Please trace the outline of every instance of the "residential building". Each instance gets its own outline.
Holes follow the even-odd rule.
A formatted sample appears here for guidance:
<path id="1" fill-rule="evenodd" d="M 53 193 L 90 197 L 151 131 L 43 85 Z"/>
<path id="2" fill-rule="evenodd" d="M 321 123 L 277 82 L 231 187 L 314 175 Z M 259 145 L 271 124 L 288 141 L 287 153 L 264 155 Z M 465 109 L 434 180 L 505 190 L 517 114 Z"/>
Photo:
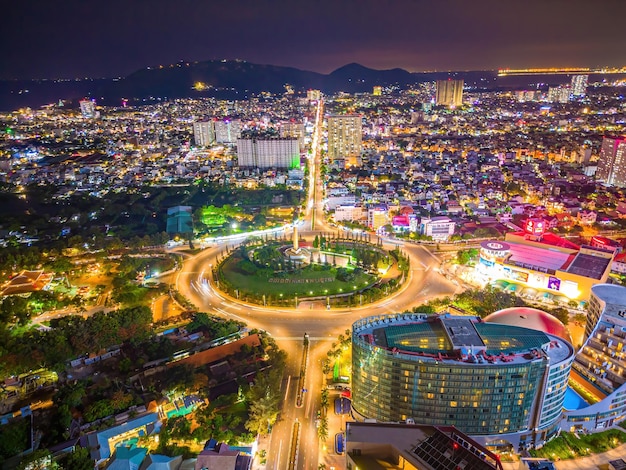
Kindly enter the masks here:
<path id="1" fill-rule="evenodd" d="M 452 107 L 458 107 L 462 105 L 463 101 L 463 92 L 464 80 L 455 80 L 449 79 L 447 80 L 438 80 L 436 83 L 436 97 L 435 101 L 437 105 Z"/>
<path id="2" fill-rule="evenodd" d="M 585 210 L 580 210 L 576 216 L 576 220 L 578 225 L 582 225 L 591 226 L 596 223 L 597 217 L 597 213 L 593 211 Z"/>
<path id="3" fill-rule="evenodd" d="M 309 89 L 308 91 L 307 89 L 307 100 L 312 101 L 318 101 L 322 98 L 322 94 L 320 90 L 313 89 Z"/>
<path id="4" fill-rule="evenodd" d="M 454 233 L 456 225 L 449 217 L 443 216 L 429 218 L 427 217 L 422 218 L 420 224 L 420 234 L 427 236 L 431 236 L 435 240 L 443 241 L 448 239 Z"/>
<path id="5" fill-rule="evenodd" d="M 363 206 L 354 204 L 352 205 L 340 205 L 336 207 L 333 216 L 334 221 L 337 223 L 344 222 L 342 221 L 357 222 L 364 221 L 367 217 L 367 211 Z"/>
<path id="6" fill-rule="evenodd" d="M 281 122 L 279 129 L 279 136 L 282 138 L 288 138 L 297 139 L 299 143 L 301 151 L 304 151 L 304 145 L 305 129 L 303 123 L 293 122 Z"/>
<path id="7" fill-rule="evenodd" d="M 345 159 L 349 165 L 356 165 L 357 159 L 361 154 L 362 136 L 361 115 L 333 115 L 328 117 L 328 156 L 331 161 L 339 159 Z"/>
<path id="8" fill-rule="evenodd" d="M 569 102 L 571 93 L 571 89 L 568 84 L 555 87 L 549 87 L 547 95 L 547 101 L 553 103 L 565 103 Z"/>
<path id="9" fill-rule="evenodd" d="M 237 119 L 225 119 L 223 120 L 219 120 L 214 122 L 215 134 L 215 139 L 217 143 L 233 144 L 241 137 L 242 125 L 241 121 Z"/>
<path id="10" fill-rule="evenodd" d="M 354 323 L 352 329 L 352 398 L 353 414 L 358 420 L 373 419 L 383 422 L 405 422 L 409 420 L 418 423 L 457 427 L 485 446 L 509 447 L 514 451 L 542 444 L 557 433 L 571 365 L 574 358 L 574 349 L 570 342 L 555 334 L 566 329 L 562 326 L 544 331 L 516 326 L 512 323 L 521 313 L 513 310 L 497 315 L 494 322 L 466 316 L 410 314 L 383 315 L 364 318 Z M 536 309 L 522 314 L 540 317 L 535 324 L 550 324 L 543 318 L 550 315 Z"/>
<path id="11" fill-rule="evenodd" d="M 616 255 L 612 264 L 611 271 L 620 274 L 626 274 L 626 253 L 621 253 L 617 255 Z"/>
<path id="12" fill-rule="evenodd" d="M 215 141 L 215 129 L 213 121 L 198 121 L 193 123 L 193 127 L 194 139 L 196 146 L 202 147 L 212 145 Z"/>
<path id="13" fill-rule="evenodd" d="M 599 155 L 598 168 L 596 174 L 596 178 L 608 186 L 626 187 L 626 138 L 614 138 L 604 137 Z"/>
<path id="14" fill-rule="evenodd" d="M 580 97 L 585 95 L 587 90 L 589 75 L 573 75 L 571 79 L 571 85 L 572 95 L 576 97 Z"/>
<path id="15" fill-rule="evenodd" d="M 377 204 L 375 205 L 369 205 L 367 213 L 367 224 L 369 228 L 376 231 L 381 227 L 389 223 L 389 212 L 388 207 L 384 204 Z"/>
<path id="16" fill-rule="evenodd" d="M 226 443 L 219 443 L 212 447 L 206 448 L 198 455 L 195 466 L 195 470 L 211 470 L 215 469 L 224 470 L 248 470 L 251 468 L 253 459 L 252 456 L 247 454 L 236 448 L 230 448 Z"/>
<path id="17" fill-rule="evenodd" d="M 94 101 L 90 100 L 79 100 L 79 104 L 82 116 L 86 118 L 92 118 L 97 117 L 96 106 Z"/>
<path id="18" fill-rule="evenodd" d="M 300 146 L 298 140 L 293 138 L 241 138 L 237 140 L 237 153 L 238 165 L 241 167 L 264 168 L 300 168 Z"/>

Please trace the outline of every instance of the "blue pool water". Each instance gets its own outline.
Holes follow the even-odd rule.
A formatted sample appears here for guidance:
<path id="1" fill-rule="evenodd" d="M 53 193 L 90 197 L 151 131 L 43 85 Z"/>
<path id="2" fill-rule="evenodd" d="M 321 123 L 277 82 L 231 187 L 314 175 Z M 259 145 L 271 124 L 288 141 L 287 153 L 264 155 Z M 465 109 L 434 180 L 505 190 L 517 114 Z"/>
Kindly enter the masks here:
<path id="1" fill-rule="evenodd" d="M 563 406 L 566 410 L 577 410 L 589 406 L 589 404 L 574 390 L 569 386 L 566 391 Z"/>

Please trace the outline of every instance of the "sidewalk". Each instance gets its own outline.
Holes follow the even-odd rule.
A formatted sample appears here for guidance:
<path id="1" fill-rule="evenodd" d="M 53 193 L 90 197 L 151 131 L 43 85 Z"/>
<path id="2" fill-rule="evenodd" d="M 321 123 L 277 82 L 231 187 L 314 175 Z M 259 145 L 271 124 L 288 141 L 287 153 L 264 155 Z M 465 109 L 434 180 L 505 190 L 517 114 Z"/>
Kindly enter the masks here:
<path id="1" fill-rule="evenodd" d="M 557 470 L 607 470 L 609 461 L 618 459 L 622 459 L 626 460 L 626 444 L 622 444 L 622 445 L 605 453 L 595 454 L 591 456 L 553 462 Z M 520 466 L 520 462 L 502 462 L 504 470 L 519 470 Z"/>

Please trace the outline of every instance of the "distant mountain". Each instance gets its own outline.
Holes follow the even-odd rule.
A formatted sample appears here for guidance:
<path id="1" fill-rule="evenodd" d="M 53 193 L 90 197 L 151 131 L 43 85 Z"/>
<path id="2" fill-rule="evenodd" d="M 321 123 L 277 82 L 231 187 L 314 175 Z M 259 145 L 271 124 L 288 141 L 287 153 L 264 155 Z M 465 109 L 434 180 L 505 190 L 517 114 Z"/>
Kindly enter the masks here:
<path id="1" fill-rule="evenodd" d="M 287 84 L 297 91 L 313 88 L 321 90 L 326 93 L 345 92 L 370 92 L 375 85 L 397 85 L 401 87 L 427 81 L 450 78 L 463 78 L 469 85 L 484 89 L 515 88 L 531 82 L 532 77 L 505 77 L 501 79 L 492 71 L 411 73 L 402 69 L 376 70 L 354 63 L 343 66 L 327 75 L 290 67 L 255 64 L 238 60 L 210 60 L 201 62 L 182 62 L 166 66 L 148 67 L 137 71 L 122 79 L 106 79 L 64 80 L 0 81 L 0 110 L 11 110 L 26 106 L 36 107 L 62 99 L 74 101 L 69 106 L 76 106 L 78 99 L 85 97 L 95 98 L 99 104 L 119 105 L 124 97 L 131 105 L 147 103 L 165 99 L 192 97 L 215 97 L 225 99 L 240 99 L 265 91 L 272 93 L 283 93 Z M 570 80 L 566 75 L 550 77 L 551 82 L 560 83 Z M 546 84 L 546 75 L 540 78 Z"/>
<path id="2" fill-rule="evenodd" d="M 326 78 L 323 91 L 330 92 L 345 91 L 360 92 L 371 91 L 373 86 L 379 85 L 383 86 L 396 85 L 404 85 L 413 84 L 419 81 L 416 74 L 412 74 L 405 70 L 398 68 L 387 70 L 377 70 L 365 67 L 356 63 L 351 63 L 335 70 L 329 74 Z"/>
<path id="3" fill-rule="evenodd" d="M 284 67 L 269 65 L 260 65 L 242 61 L 223 61 L 214 60 L 205 62 L 191 63 L 183 62 L 161 68 L 148 68 L 140 70 L 117 82 L 107 92 L 128 97 L 145 96 L 147 92 L 155 96 L 182 97 L 193 96 L 199 92 L 193 88 L 195 84 L 200 83 L 207 87 L 207 92 L 232 90 L 242 93 L 259 93 L 263 91 L 274 93 L 281 93 L 285 91 L 285 85 L 288 84 L 297 89 L 307 87 L 318 87 L 323 84 L 325 76 L 316 72 L 305 71 L 290 67 Z"/>
<path id="4" fill-rule="evenodd" d="M 286 84 L 298 91 L 313 88 L 320 89 L 327 94 L 339 91 L 354 92 L 370 91 L 374 85 L 410 84 L 416 82 L 416 77 L 403 69 L 379 70 L 371 69 L 358 64 L 349 64 L 334 71 L 328 75 L 287 67 L 255 64 L 243 61 L 222 61 L 214 60 L 195 63 L 180 63 L 165 67 L 142 69 L 117 82 L 110 88 L 102 92 L 111 99 L 116 96 L 135 97 L 145 96 L 147 92 L 153 96 L 181 97 L 226 94 L 234 92 L 241 95 L 266 91 L 272 93 L 284 93 Z M 194 84 L 201 84 L 209 88 L 202 91 L 194 90 Z"/>

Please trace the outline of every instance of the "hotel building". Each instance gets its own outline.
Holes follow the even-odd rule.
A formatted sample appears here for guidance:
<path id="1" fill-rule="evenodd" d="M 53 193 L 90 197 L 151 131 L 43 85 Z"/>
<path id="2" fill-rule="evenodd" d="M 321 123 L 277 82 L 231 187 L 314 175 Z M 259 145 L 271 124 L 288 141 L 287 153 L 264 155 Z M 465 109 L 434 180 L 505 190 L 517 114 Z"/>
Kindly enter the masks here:
<path id="1" fill-rule="evenodd" d="M 626 333 L 626 287 L 609 284 L 600 284 L 592 287 L 587 317 L 584 342 L 572 366 L 572 380 L 585 389 L 588 397 L 592 395 L 594 403 L 588 405 L 582 404 L 566 411 L 561 427 L 567 431 L 582 429 L 589 431 L 602 430 L 623 420 L 626 416 Z"/>
<path id="2" fill-rule="evenodd" d="M 571 344 L 560 336 L 507 323 L 507 314 L 498 316 L 498 322 L 483 321 L 474 317 L 444 315 L 399 314 L 364 318 L 352 325 L 352 403 L 354 416 L 361 420 L 372 419 L 382 422 L 412 422 L 456 427 L 487 447 L 520 449 L 540 445 L 557 433 L 574 350 Z M 508 316 L 519 317 L 518 312 L 511 312 Z M 549 315 L 540 311 L 534 315 Z"/>

